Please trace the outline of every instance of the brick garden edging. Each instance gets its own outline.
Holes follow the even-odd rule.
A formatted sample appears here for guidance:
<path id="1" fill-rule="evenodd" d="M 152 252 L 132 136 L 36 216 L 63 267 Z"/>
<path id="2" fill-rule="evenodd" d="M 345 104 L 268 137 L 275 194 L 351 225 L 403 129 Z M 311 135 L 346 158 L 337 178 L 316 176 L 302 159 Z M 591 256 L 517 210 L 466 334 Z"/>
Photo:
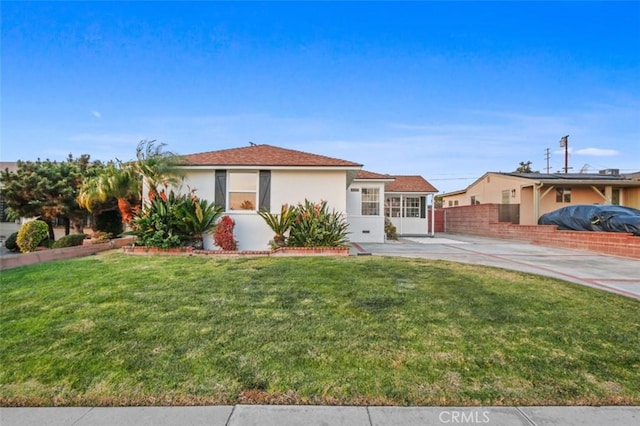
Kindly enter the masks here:
<path id="1" fill-rule="evenodd" d="M 10 254 L 0 257 L 0 270 L 4 270 L 32 264 L 92 255 L 108 250 L 121 248 L 125 254 L 140 255 L 152 255 L 156 254 L 189 256 L 194 255 L 234 257 L 271 256 L 291 257 L 296 256 L 349 256 L 349 247 L 334 248 L 328 247 L 285 247 L 274 250 L 254 251 L 195 250 L 189 247 L 165 249 L 151 247 L 133 246 L 136 237 L 130 236 L 111 240 L 103 243 L 85 244 L 78 246 L 54 249 L 47 249 L 31 253 L 15 254 Z"/>
<path id="2" fill-rule="evenodd" d="M 464 234 L 511 240 L 517 240 L 539 245 L 589 251 L 609 255 L 640 259 L 640 238 L 630 233 L 557 230 L 556 225 L 521 225 L 498 222 L 499 204 L 480 204 L 482 205 L 453 207 L 445 209 L 446 218 L 445 223 L 445 233 Z"/>
<path id="3" fill-rule="evenodd" d="M 30 253 L 14 254 L 10 254 L 0 257 L 0 270 L 10 269 L 16 267 L 57 260 L 87 256 L 108 250 L 120 248 L 133 243 L 136 238 L 131 236 L 111 240 L 103 243 L 85 244 L 78 246 L 43 250 Z"/>

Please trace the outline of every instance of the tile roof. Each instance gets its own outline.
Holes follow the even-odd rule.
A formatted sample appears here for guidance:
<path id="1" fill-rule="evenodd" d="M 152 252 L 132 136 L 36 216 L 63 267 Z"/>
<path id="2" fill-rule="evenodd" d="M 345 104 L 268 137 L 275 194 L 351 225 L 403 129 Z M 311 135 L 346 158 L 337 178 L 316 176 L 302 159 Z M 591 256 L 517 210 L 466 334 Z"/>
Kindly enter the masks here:
<path id="1" fill-rule="evenodd" d="M 509 173 L 501 172 L 493 172 L 493 173 L 502 175 L 528 179 L 543 180 L 578 180 L 583 181 L 587 180 L 600 181 L 613 181 L 628 180 L 626 176 L 618 174 L 573 173 L 554 173 L 550 174 L 540 173 L 517 173 L 513 172 Z"/>
<path id="2" fill-rule="evenodd" d="M 188 165 L 227 166 L 301 166 L 324 167 L 342 167 L 361 168 L 361 164 L 335 158 L 262 144 L 258 145 L 192 154 L 183 156 L 184 159 Z"/>
<path id="3" fill-rule="evenodd" d="M 421 176 L 417 175 L 394 175 L 395 181 L 386 185 L 385 192 L 417 192 L 438 193 L 437 189 Z"/>
<path id="4" fill-rule="evenodd" d="M 386 174 L 381 174 L 364 170 L 360 170 L 357 175 L 355 179 L 394 179 L 394 177 L 390 175 Z"/>

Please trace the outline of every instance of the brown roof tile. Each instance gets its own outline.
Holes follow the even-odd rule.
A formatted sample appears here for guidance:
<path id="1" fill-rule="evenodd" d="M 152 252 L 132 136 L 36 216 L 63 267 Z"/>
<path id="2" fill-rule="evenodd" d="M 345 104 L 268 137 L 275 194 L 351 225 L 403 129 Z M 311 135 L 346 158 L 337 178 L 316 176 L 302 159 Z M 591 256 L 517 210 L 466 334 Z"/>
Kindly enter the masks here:
<path id="1" fill-rule="evenodd" d="M 394 177 L 390 175 L 386 174 L 381 174 L 364 170 L 360 170 L 357 175 L 355 179 L 394 179 Z"/>
<path id="2" fill-rule="evenodd" d="M 439 191 L 421 176 L 417 175 L 399 175 L 393 176 L 396 180 L 386 185 L 385 192 L 423 192 L 434 193 Z"/>
<path id="3" fill-rule="evenodd" d="M 335 158 L 288 149 L 263 144 L 237 148 L 186 155 L 183 157 L 189 165 L 226 166 L 302 166 L 325 167 L 362 167 L 361 164 Z"/>

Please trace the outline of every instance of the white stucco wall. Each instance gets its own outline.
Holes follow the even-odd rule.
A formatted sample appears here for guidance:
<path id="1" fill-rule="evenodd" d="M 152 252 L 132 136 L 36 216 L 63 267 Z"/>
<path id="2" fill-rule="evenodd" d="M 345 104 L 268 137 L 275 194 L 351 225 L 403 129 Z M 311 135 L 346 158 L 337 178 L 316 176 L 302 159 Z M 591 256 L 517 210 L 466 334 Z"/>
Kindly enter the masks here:
<path id="1" fill-rule="evenodd" d="M 349 238 L 351 242 L 374 243 L 383 243 L 385 240 L 384 225 L 384 201 L 385 195 L 383 182 L 362 182 L 354 181 L 347 191 L 347 218 L 349 225 Z M 379 216 L 363 216 L 361 213 L 361 198 L 362 188 L 378 188 L 379 192 Z"/>
<path id="2" fill-rule="evenodd" d="M 273 170 L 271 174 L 271 210 L 279 213 L 281 205 L 285 203 L 295 205 L 302 202 L 306 199 L 313 202 L 327 201 L 329 209 L 344 212 L 346 211 L 346 171 L 317 171 Z"/>
<path id="3" fill-rule="evenodd" d="M 269 250 L 269 241 L 273 239 L 273 233 L 270 228 L 266 225 L 263 219 L 255 213 L 251 212 L 231 212 L 225 213 L 235 221 L 234 235 L 237 241 L 238 246 L 238 250 Z M 209 242 L 205 241 L 205 249 L 212 250 L 220 249 L 213 244 L 213 237 L 211 236 Z"/>
<path id="4" fill-rule="evenodd" d="M 377 216 L 360 216 L 358 217 L 348 216 L 349 229 L 349 241 L 357 243 L 382 243 L 385 241 L 384 226 L 384 218 Z"/>
<path id="5" fill-rule="evenodd" d="M 196 190 L 195 194 L 200 198 L 208 201 L 213 202 L 215 195 L 215 188 L 214 186 L 215 170 L 189 170 L 187 174 L 180 190 L 182 193 L 186 193 L 192 190 Z"/>
<path id="6" fill-rule="evenodd" d="M 307 199 L 313 202 L 327 201 L 329 209 L 344 212 L 346 208 L 346 171 L 283 170 L 272 170 L 271 177 L 271 211 L 278 214 L 283 203 L 295 205 Z M 269 248 L 269 242 L 273 237 L 273 233 L 260 216 L 255 212 L 242 211 L 224 212 L 233 218 L 236 223 L 234 234 L 237 241 L 239 250 L 265 250 Z M 196 195 L 213 203 L 215 197 L 214 170 L 188 170 L 180 192 L 185 193 L 192 189 L 196 189 Z M 204 248 L 214 250 L 219 249 L 214 244 L 212 235 L 204 236 Z"/>

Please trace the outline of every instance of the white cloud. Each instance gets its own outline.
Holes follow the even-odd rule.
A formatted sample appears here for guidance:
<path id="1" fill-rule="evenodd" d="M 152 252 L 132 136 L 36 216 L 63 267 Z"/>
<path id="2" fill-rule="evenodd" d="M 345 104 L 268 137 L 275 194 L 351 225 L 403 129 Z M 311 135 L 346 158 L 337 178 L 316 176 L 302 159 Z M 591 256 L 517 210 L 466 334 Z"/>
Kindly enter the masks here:
<path id="1" fill-rule="evenodd" d="M 100 117 L 101 119 L 101 113 L 99 111 L 93 110 L 91 112 L 94 117 L 99 119 Z"/>
<path id="2" fill-rule="evenodd" d="M 608 156 L 614 156 L 619 155 L 619 151 L 611 149 L 589 148 L 584 149 L 577 149 L 574 153 L 578 155 L 593 156 L 601 157 Z"/>

